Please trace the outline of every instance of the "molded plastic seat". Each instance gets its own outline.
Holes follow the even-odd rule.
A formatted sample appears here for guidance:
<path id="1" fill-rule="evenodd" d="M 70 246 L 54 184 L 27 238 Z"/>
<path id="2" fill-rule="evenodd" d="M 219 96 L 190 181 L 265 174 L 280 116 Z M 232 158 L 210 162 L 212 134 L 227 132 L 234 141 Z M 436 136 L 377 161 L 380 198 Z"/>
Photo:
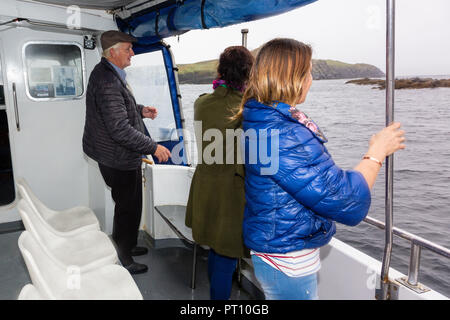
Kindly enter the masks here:
<path id="1" fill-rule="evenodd" d="M 70 236 L 61 236 L 45 226 L 34 210 L 30 206 L 27 201 L 21 199 L 18 205 L 18 209 L 25 227 L 41 245 L 44 252 L 52 259 L 53 263 L 63 269 L 67 269 L 71 266 L 76 266 L 85 271 L 105 265 L 117 263 L 118 259 L 116 250 L 112 242 L 106 234 L 97 230 L 89 230 Z"/>
<path id="2" fill-rule="evenodd" d="M 152 172 L 152 199 L 155 210 L 174 232 L 180 238 L 193 245 L 193 250 L 192 272 L 191 281 L 191 288 L 195 289 L 196 269 L 196 259 L 197 245 L 192 234 L 192 229 L 185 225 L 185 216 L 181 217 L 175 213 L 166 211 L 160 207 L 172 205 L 187 206 L 192 179 L 195 172 L 195 168 L 185 166 L 165 165 L 148 165 Z M 238 279 L 240 283 L 241 265 L 240 260 L 238 263 Z M 200 245 L 204 248 L 208 248 L 206 245 Z"/>
<path id="3" fill-rule="evenodd" d="M 41 294 L 38 291 L 35 286 L 31 284 L 26 284 L 22 289 L 19 295 L 18 300 L 42 300 L 43 298 Z"/>
<path id="4" fill-rule="evenodd" d="M 84 271 L 74 266 L 66 268 L 62 268 L 51 259 L 43 248 L 40 242 L 36 240 L 30 232 L 25 231 L 19 236 L 18 244 L 34 286 L 41 295 L 42 299 L 63 299 L 76 300 L 119 299 L 140 300 L 144 299 L 133 279 L 127 270 L 121 266 L 117 265 L 105 265 L 93 270 L 88 271 Z M 25 291 L 23 296 L 26 296 Z"/>
<path id="5" fill-rule="evenodd" d="M 182 235 L 182 238 L 193 243 L 192 230 L 185 226 L 185 221 L 184 217 L 179 217 L 169 214 L 164 213 L 163 211 L 158 209 L 158 207 L 167 206 L 187 206 L 191 182 L 195 169 L 187 166 L 171 165 L 151 165 L 147 167 L 152 171 L 151 185 L 153 206 L 157 209 L 156 210 L 169 225 L 176 228 L 178 236 Z"/>
<path id="6" fill-rule="evenodd" d="M 55 234 L 64 235 L 74 235 L 89 230 L 100 230 L 99 222 L 93 211 L 89 208 L 80 206 L 60 211 L 53 210 L 44 205 L 36 196 L 23 178 L 19 178 L 16 182 L 21 197 L 26 200 L 32 209 L 35 210 L 45 226 L 52 229 Z"/>
<path id="7" fill-rule="evenodd" d="M 152 181 L 151 179 L 153 194 L 153 202 L 154 206 L 177 205 L 185 206 L 187 205 L 191 183 L 195 169 L 187 166 L 171 165 L 150 165 L 146 166 L 152 171 Z"/>
<path id="8" fill-rule="evenodd" d="M 161 207 L 166 206 L 187 206 L 191 182 L 195 169 L 187 166 L 167 165 L 151 165 L 146 166 L 152 170 L 152 177 L 151 181 L 152 185 L 152 196 L 153 206 L 155 210 L 180 239 L 184 240 L 193 246 L 192 274 L 191 277 L 191 288 L 195 289 L 197 245 L 193 238 L 192 229 L 185 226 L 185 217 L 164 211 Z"/>

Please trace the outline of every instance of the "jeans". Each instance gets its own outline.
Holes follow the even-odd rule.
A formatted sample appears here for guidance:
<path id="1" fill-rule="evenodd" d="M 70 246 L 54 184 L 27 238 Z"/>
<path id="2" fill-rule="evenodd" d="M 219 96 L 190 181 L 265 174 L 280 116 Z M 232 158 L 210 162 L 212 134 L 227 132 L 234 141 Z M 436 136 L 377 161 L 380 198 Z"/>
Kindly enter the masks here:
<path id="1" fill-rule="evenodd" d="M 271 266 L 265 262 L 259 257 L 255 255 L 252 255 L 252 260 L 256 277 L 264 291 L 265 296 L 267 300 L 318 300 L 317 285 L 317 273 L 316 273 L 302 277 L 290 277 L 279 270 Z"/>
<path id="2" fill-rule="evenodd" d="M 208 259 L 208 275 L 210 282 L 210 298 L 213 300 L 228 300 L 230 297 L 232 285 L 232 277 L 237 265 L 237 258 L 226 257 L 216 253 L 213 249 L 210 249 Z"/>

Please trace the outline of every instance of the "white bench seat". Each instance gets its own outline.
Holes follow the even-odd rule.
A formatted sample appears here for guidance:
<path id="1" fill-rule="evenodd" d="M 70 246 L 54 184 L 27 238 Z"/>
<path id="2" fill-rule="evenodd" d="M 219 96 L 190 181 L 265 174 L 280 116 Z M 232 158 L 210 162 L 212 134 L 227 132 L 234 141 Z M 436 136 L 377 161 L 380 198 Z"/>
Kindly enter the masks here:
<path id="1" fill-rule="evenodd" d="M 30 232 L 24 231 L 20 236 L 18 241 L 19 247 L 36 291 L 40 293 L 42 299 L 73 300 L 142 300 L 143 298 L 135 282 L 127 270 L 121 266 L 112 264 L 85 271 L 74 266 L 63 268 L 59 265 L 54 263 L 52 259 L 47 255 L 40 242 L 36 240 Z M 30 292 L 26 291 L 18 297 L 22 298 L 30 296 Z M 26 290 L 32 290 L 28 287 Z"/>
<path id="2" fill-rule="evenodd" d="M 18 209 L 25 227 L 41 245 L 42 249 L 55 264 L 64 269 L 70 266 L 76 266 L 85 271 L 109 264 L 114 264 L 118 261 L 117 252 L 112 242 L 106 234 L 97 230 L 90 230 L 69 236 L 62 236 L 51 229 L 46 228 L 35 212 L 23 198 L 18 203 Z"/>
<path id="3" fill-rule="evenodd" d="M 81 233 L 90 230 L 100 230 L 99 222 L 93 211 L 89 208 L 80 206 L 59 211 L 52 210 L 43 204 L 32 191 L 25 179 L 19 178 L 16 182 L 17 188 L 22 198 L 29 203 L 30 208 L 34 210 L 45 227 L 51 229 L 53 233 L 63 236 L 69 236 Z"/>
<path id="4" fill-rule="evenodd" d="M 42 300 L 43 298 L 34 285 L 30 284 L 26 284 L 22 289 L 18 297 L 18 300 Z"/>

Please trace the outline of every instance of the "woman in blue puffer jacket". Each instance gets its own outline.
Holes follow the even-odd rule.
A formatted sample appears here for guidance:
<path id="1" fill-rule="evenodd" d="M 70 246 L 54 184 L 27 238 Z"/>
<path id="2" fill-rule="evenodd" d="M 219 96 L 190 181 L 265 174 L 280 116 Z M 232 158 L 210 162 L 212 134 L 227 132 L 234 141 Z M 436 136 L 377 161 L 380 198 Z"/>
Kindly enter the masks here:
<path id="1" fill-rule="evenodd" d="M 243 226 L 244 243 L 251 251 L 256 276 L 264 291 L 267 299 L 317 299 L 317 272 L 320 268 L 319 248 L 330 241 L 336 230 L 335 221 L 352 227 L 363 220 L 369 210 L 371 199 L 370 191 L 385 158 L 397 150 L 404 148 L 404 132 L 398 123 L 394 123 L 372 136 L 369 143 L 369 149 L 359 164 L 352 170 L 343 170 L 336 165 L 324 145 L 327 140 L 317 124 L 294 106 L 304 102 L 312 81 L 312 51 L 309 46 L 292 39 L 273 39 L 261 48 L 256 58 L 237 118 L 243 119 L 246 176 L 245 181 L 246 203 Z"/>

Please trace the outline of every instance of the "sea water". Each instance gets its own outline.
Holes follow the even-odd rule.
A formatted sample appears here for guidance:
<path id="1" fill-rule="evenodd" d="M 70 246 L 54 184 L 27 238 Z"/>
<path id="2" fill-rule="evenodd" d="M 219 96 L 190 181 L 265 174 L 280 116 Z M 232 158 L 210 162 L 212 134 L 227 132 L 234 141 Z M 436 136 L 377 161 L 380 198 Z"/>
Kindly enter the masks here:
<path id="1" fill-rule="evenodd" d="M 412 89 L 395 90 L 394 120 L 402 123 L 402 127 L 406 132 L 406 149 L 395 153 L 394 160 L 394 226 L 441 245 L 450 249 L 450 88 Z M 316 122 L 329 140 L 326 145 L 336 164 L 343 169 L 353 169 L 367 150 L 370 136 L 383 128 L 386 120 L 385 101 L 385 91 L 352 84 L 345 84 L 346 80 L 321 80 L 313 82 L 306 101 L 298 107 Z M 383 256 L 385 237 L 384 231 L 363 222 L 354 228 L 338 224 L 335 237 L 381 261 Z M 419 277 L 421 283 L 445 295 L 450 297 L 450 260 L 422 248 Z M 193 105 L 199 94 L 212 92 L 212 85 L 180 85 L 182 101 L 187 128 L 193 133 Z M 369 216 L 384 222 L 385 206 L 385 166 L 383 166 L 372 191 L 372 201 Z M 390 266 L 407 275 L 410 252 L 410 242 L 395 236 Z M 196 151 L 194 146 L 193 157 Z"/>

